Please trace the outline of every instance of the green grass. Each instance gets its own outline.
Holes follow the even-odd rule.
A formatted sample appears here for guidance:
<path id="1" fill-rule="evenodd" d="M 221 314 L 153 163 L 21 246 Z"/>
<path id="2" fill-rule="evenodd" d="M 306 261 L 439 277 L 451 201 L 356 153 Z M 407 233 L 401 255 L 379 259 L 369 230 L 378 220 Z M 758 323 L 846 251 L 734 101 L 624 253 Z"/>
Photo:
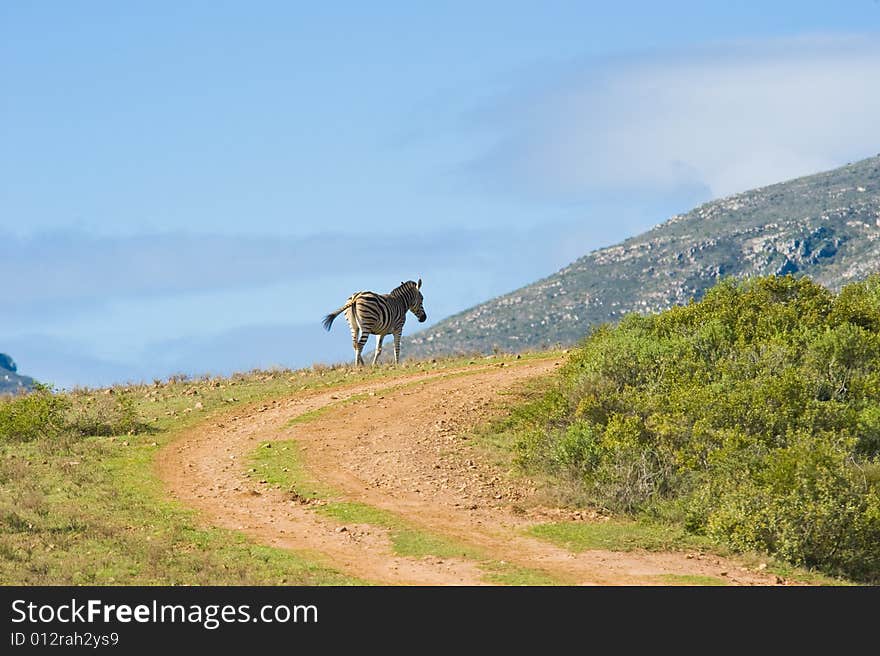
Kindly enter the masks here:
<path id="1" fill-rule="evenodd" d="M 712 554 L 723 557 L 732 557 L 731 550 L 704 537 L 688 533 L 680 525 L 618 519 L 601 522 L 561 522 L 537 524 L 526 531 L 529 535 L 546 540 L 572 552 L 581 552 L 591 550 L 626 551 L 640 550 L 651 551 L 691 551 Z M 739 563 L 748 568 L 755 569 L 761 568 L 784 579 L 815 585 L 853 585 L 851 581 L 835 578 L 819 572 L 795 566 L 759 553 L 735 554 Z M 683 581 L 689 585 L 718 585 L 709 582 Z M 689 575 L 682 575 L 682 579 L 690 579 Z"/>
<path id="2" fill-rule="evenodd" d="M 264 442 L 253 452 L 247 462 L 249 466 L 248 476 L 256 480 L 265 481 L 269 484 L 296 493 L 303 499 L 325 499 L 332 494 L 331 490 L 310 476 L 303 466 L 299 451 L 298 443 L 294 440 Z"/>
<path id="3" fill-rule="evenodd" d="M 558 585 L 559 581 L 541 571 L 487 558 L 480 550 L 457 540 L 421 529 L 394 513 L 359 502 L 339 501 L 316 507 L 316 511 L 342 524 L 365 524 L 388 529 L 394 553 L 400 556 L 414 558 L 434 557 L 439 558 L 456 558 L 476 561 L 483 572 L 486 581 L 506 585 Z"/>
<path id="4" fill-rule="evenodd" d="M 657 524 L 620 520 L 610 520 L 603 522 L 592 523 L 584 522 L 562 522 L 539 524 L 528 529 L 528 534 L 551 542 L 573 552 L 592 550 L 628 551 L 639 549 L 651 551 L 680 551 L 690 549 L 702 549 L 712 546 L 707 540 L 687 533 L 683 528 L 673 525 Z"/>
<path id="5" fill-rule="evenodd" d="M 411 527 L 403 526 L 391 529 L 391 536 L 394 552 L 401 556 L 415 558 L 420 558 L 428 556 L 433 556 L 439 558 L 461 558 L 473 560 L 480 559 L 479 553 L 469 546 L 447 537 Z"/>
<path id="6" fill-rule="evenodd" d="M 406 364 L 396 368 L 315 367 L 297 371 L 256 371 L 227 378 L 188 379 L 180 376 L 146 385 L 116 386 L 112 391 L 85 389 L 56 394 L 58 408 L 1 398 L 0 425 L 0 584 L 5 585 L 225 585 L 341 585 L 365 583 L 335 571 L 317 554 L 298 553 L 255 544 L 238 532 L 201 526 L 193 512 L 168 498 L 153 468 L 156 452 L 183 431 L 203 421 L 220 421 L 243 412 L 245 408 L 302 393 L 402 374 L 435 371 L 466 365 L 467 359 L 459 358 Z M 296 454 L 289 445 L 290 454 L 273 446 L 273 457 L 257 458 L 266 479 L 281 485 L 285 480 L 310 493 L 305 472 L 296 469 Z M 52 419 L 53 431 L 21 432 L 21 411 L 33 412 L 35 426 L 44 416 Z M 67 426 L 56 426 L 59 413 L 67 413 Z"/>
<path id="7" fill-rule="evenodd" d="M 366 524 L 391 528 L 401 525 L 400 520 L 392 513 L 360 502 L 342 501 L 328 503 L 318 508 L 319 513 L 342 524 Z"/>
<path id="8" fill-rule="evenodd" d="M 666 585 L 677 586 L 724 586 L 728 585 L 727 581 L 718 577 L 698 575 L 664 574 L 656 577 Z"/>
<path id="9" fill-rule="evenodd" d="M 394 513 L 359 502 L 343 501 L 334 501 L 324 505 L 316 506 L 316 512 L 334 520 L 341 524 L 365 524 L 388 529 L 393 551 L 396 555 L 413 558 L 421 558 L 431 556 L 439 558 L 483 559 L 481 555 L 473 548 L 454 540 L 425 530 L 416 526 Z"/>
<path id="10" fill-rule="evenodd" d="M 504 561 L 486 561 L 480 565 L 486 581 L 503 585 L 514 586 L 546 586 L 561 585 L 560 581 L 542 571 L 523 567 Z"/>
<path id="11" fill-rule="evenodd" d="M 0 580 L 1 584 L 54 585 L 204 585 L 209 584 L 250 585 L 292 584 L 311 585 L 345 585 L 359 582 L 303 555 L 254 544 L 236 532 L 198 526 L 194 514 L 174 502 L 165 500 L 161 486 L 152 473 L 152 461 L 157 448 L 148 437 L 123 440 L 88 439 L 67 452 L 46 452 L 45 445 L 32 444 L 14 454 L 4 445 L 0 470 L 3 484 L 0 529 Z"/>
<path id="12" fill-rule="evenodd" d="M 352 404 L 370 397 L 370 393 L 361 393 L 347 397 L 336 402 L 315 409 L 296 416 L 287 422 L 284 428 L 291 428 L 301 424 L 316 420 L 341 406 Z"/>

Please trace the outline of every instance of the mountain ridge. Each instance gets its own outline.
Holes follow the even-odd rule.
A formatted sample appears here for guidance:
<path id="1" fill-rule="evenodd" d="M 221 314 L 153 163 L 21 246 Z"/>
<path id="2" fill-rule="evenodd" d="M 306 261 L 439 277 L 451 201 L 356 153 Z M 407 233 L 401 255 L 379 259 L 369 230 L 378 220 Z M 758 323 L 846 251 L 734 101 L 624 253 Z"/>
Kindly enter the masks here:
<path id="1" fill-rule="evenodd" d="M 831 290 L 880 270 L 880 154 L 835 169 L 768 185 L 704 203 L 685 213 L 675 215 L 645 232 L 608 247 L 593 250 L 549 276 L 451 316 L 408 338 L 407 352 L 420 357 L 435 354 L 525 350 L 574 344 L 596 324 L 615 321 L 630 312 L 655 312 L 700 296 L 721 278 L 731 276 L 743 278 L 771 274 L 809 275 Z"/>
<path id="2" fill-rule="evenodd" d="M 0 353 L 0 394 L 12 394 L 31 390 L 35 381 L 31 378 L 17 373 L 17 366 L 11 356 L 4 353 Z"/>

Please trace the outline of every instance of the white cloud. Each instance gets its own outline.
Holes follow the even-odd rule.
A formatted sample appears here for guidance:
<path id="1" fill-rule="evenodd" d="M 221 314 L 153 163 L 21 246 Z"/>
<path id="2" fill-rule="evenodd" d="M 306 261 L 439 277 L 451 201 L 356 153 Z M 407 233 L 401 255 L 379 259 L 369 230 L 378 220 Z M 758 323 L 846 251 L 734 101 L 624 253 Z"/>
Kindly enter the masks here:
<path id="1" fill-rule="evenodd" d="M 496 124 L 497 144 L 470 164 L 468 174 L 478 173 L 491 183 L 549 197 L 588 198 L 596 194 L 661 193 L 703 186 L 715 197 L 827 169 L 880 152 L 880 41 L 861 37 L 814 37 L 760 42 L 742 42 L 670 53 L 658 53 L 579 63 L 540 90 L 512 94 L 496 103 L 493 114 L 504 119 Z"/>

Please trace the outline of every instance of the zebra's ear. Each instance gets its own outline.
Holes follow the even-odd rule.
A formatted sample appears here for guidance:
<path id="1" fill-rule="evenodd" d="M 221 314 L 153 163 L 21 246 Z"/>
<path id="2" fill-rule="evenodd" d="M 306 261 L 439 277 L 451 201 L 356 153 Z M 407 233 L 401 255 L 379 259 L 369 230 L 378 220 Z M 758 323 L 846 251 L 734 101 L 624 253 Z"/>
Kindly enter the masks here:
<path id="1" fill-rule="evenodd" d="M 421 278 L 419 278 L 417 284 L 417 289 L 420 289 L 422 284 L 422 282 Z"/>

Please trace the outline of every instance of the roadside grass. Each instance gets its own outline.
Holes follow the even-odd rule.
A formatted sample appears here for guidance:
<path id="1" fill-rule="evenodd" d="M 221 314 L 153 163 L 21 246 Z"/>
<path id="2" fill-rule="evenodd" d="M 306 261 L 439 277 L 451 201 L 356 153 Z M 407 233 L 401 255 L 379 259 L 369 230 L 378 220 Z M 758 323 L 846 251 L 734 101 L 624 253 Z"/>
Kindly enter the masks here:
<path id="1" fill-rule="evenodd" d="M 344 524 L 366 524 L 388 529 L 394 553 L 400 556 L 414 558 L 434 557 L 443 559 L 454 558 L 476 561 L 486 581 L 506 585 L 559 585 L 560 581 L 541 571 L 491 559 L 479 550 L 461 541 L 416 527 L 394 513 L 359 502 L 338 501 L 315 507 L 317 512 Z"/>
<path id="2" fill-rule="evenodd" d="M 657 576 L 657 579 L 666 585 L 673 586 L 727 586 L 728 584 L 724 579 L 717 577 L 701 575 L 664 574 Z"/>
<path id="3" fill-rule="evenodd" d="M 562 585 L 566 584 L 539 570 L 523 567 L 504 561 L 484 561 L 480 566 L 484 573 L 484 577 L 486 581 L 508 586 L 547 586 Z"/>
<path id="4" fill-rule="evenodd" d="M 343 524 L 366 524 L 388 529 L 394 553 L 400 556 L 414 558 L 423 558 L 429 556 L 441 558 L 481 559 L 480 553 L 468 546 L 446 537 L 418 528 L 394 513 L 359 502 L 343 501 L 334 501 L 316 508 L 316 512 Z"/>
<path id="5" fill-rule="evenodd" d="M 298 554 L 251 543 L 234 531 L 199 527 L 193 513 L 163 498 L 161 486 L 151 472 L 156 446 L 145 440 L 130 440 L 128 446 L 92 438 L 79 444 L 75 450 L 58 454 L 45 452 L 45 445 L 33 443 L 15 453 L 3 446 L 0 533 L 0 582 L 5 585 L 201 585 L 213 584 L 244 585 L 292 584 L 311 585 L 345 585 L 359 582 Z"/>
<path id="6" fill-rule="evenodd" d="M 854 585 L 852 582 L 790 565 L 765 554 L 749 553 L 738 553 L 705 537 L 688 533 L 681 525 L 667 524 L 648 520 L 638 521 L 614 518 L 599 522 L 570 521 L 539 524 L 529 528 L 526 533 L 534 537 L 546 540 L 574 553 L 592 550 L 628 551 L 638 550 L 694 552 L 735 559 L 747 568 L 766 571 L 787 580 L 818 585 Z"/>
<path id="7" fill-rule="evenodd" d="M 653 524 L 621 520 L 608 520 L 597 522 L 559 522 L 539 524 L 528 529 L 527 534 L 546 540 L 573 552 L 592 550 L 629 551 L 637 550 L 656 551 L 677 551 L 709 549 L 713 546 L 709 541 L 698 536 L 689 535 L 682 527 L 660 524 Z"/>
<path id="8" fill-rule="evenodd" d="M 272 585 L 345 585 L 366 583 L 337 572 L 316 554 L 300 554 L 255 544 L 238 532 L 201 526 L 194 512 L 167 498 L 153 467 L 156 453 L 180 433 L 204 420 L 219 420 L 254 405 L 313 391 L 412 372 L 433 371 L 480 363 L 479 358 L 450 358 L 360 369 L 342 365 L 296 370 L 253 371 L 226 377 L 189 378 L 173 375 L 168 381 L 51 393 L 22 404 L 22 398 L 0 398 L 0 507 L 0 585 Z M 65 422 L 42 421 L 46 415 Z M 33 430 L 22 434 L 21 425 Z"/>
<path id="9" fill-rule="evenodd" d="M 264 481 L 266 484 L 294 492 L 302 499 L 311 500 L 326 499 L 333 494 L 332 490 L 321 484 L 308 474 L 302 462 L 298 443 L 294 440 L 284 440 L 282 441 L 262 442 L 258 448 L 253 451 L 247 461 L 249 478 Z"/>

